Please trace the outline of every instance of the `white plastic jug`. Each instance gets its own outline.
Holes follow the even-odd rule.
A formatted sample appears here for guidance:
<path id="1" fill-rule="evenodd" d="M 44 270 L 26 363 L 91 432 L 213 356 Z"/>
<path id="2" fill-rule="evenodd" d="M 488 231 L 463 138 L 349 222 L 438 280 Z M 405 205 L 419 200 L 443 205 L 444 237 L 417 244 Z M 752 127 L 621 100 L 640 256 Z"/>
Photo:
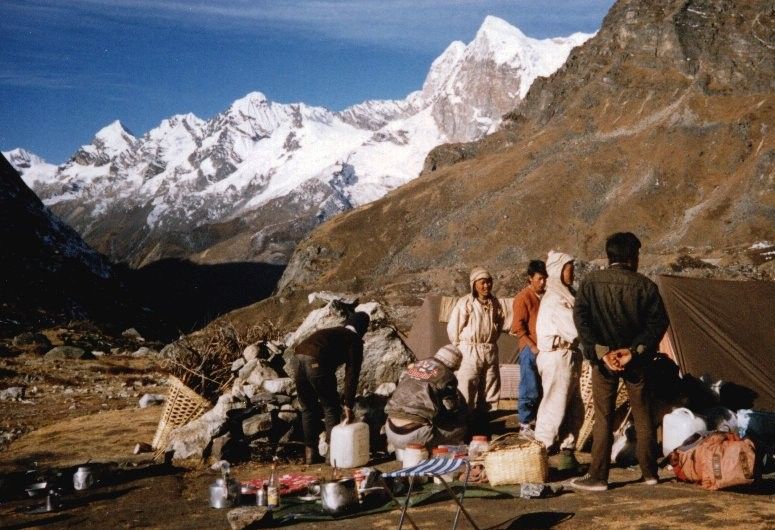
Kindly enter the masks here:
<path id="1" fill-rule="evenodd" d="M 353 468 L 362 466 L 368 463 L 370 454 L 369 443 L 369 428 L 367 424 L 362 422 L 356 422 L 348 424 L 343 423 L 334 427 L 331 432 L 330 451 L 330 465 L 340 468 Z"/>
<path id="2" fill-rule="evenodd" d="M 663 455 L 666 456 L 676 448 L 682 445 L 684 441 L 694 433 L 706 431 L 707 425 L 703 419 L 695 416 L 688 408 L 678 408 L 663 417 L 662 434 Z"/>

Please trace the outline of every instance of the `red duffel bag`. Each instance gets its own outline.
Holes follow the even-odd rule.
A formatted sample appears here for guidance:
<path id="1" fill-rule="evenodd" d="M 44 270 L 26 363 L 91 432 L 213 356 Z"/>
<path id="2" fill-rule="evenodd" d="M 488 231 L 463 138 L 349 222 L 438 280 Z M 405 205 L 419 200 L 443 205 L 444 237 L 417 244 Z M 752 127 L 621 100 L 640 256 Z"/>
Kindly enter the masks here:
<path id="1" fill-rule="evenodd" d="M 700 484 L 704 489 L 714 490 L 752 483 L 754 479 L 755 455 L 755 448 L 753 442 L 749 439 L 741 439 L 738 435 L 733 433 L 716 431 L 707 433 L 695 441 L 675 449 L 670 455 L 670 462 L 676 476 L 679 480 Z"/>

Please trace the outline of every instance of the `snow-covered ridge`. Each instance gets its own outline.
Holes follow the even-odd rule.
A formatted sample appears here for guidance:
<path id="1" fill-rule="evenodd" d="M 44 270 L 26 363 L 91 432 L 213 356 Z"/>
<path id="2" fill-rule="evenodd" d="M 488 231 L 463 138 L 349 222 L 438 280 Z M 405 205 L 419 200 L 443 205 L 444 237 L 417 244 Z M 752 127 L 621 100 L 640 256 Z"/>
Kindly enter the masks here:
<path id="1" fill-rule="evenodd" d="M 99 131 L 91 142 L 60 167 L 48 165 L 29 157 L 10 161 L 22 172 L 22 177 L 48 205 L 77 204 L 80 217 L 74 223 L 83 233 L 102 222 L 108 223 L 113 206 L 123 211 L 144 210 L 148 230 L 186 230 L 202 224 L 226 220 L 248 213 L 277 198 L 294 193 L 306 201 L 315 201 L 323 219 L 331 213 L 327 194 L 306 194 L 298 191 L 315 182 L 331 191 L 341 208 L 354 207 L 376 199 L 418 176 L 427 152 L 441 143 L 475 140 L 497 127 L 501 116 L 515 107 L 538 75 L 549 75 L 563 64 L 571 49 L 592 35 L 575 34 L 570 37 L 540 40 L 532 39 L 501 19 L 487 16 L 472 43 L 453 42 L 432 64 L 422 88 L 402 100 L 366 101 L 339 112 L 300 103 L 286 104 L 269 101 L 261 92 L 252 92 L 233 102 L 225 111 L 205 121 L 191 114 L 172 116 L 138 138 L 117 120 Z"/>

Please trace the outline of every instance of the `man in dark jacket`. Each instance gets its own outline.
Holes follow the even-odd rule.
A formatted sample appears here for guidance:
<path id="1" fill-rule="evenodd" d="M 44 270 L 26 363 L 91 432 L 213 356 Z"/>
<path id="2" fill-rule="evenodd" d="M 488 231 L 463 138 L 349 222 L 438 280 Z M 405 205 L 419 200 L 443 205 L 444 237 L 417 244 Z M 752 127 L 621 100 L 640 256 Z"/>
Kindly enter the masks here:
<path id="1" fill-rule="evenodd" d="M 619 378 L 624 379 L 635 423 L 637 443 L 636 453 L 642 473 L 643 482 L 650 485 L 658 484 L 656 435 L 651 416 L 645 365 L 655 352 L 668 326 L 668 318 L 656 284 L 637 272 L 641 243 L 633 233 L 614 233 L 606 240 L 606 251 L 609 262 L 609 268 L 589 273 L 581 282 L 574 309 L 574 319 L 585 357 L 592 363 L 592 391 L 595 416 L 591 465 L 587 475 L 573 480 L 571 484 L 574 488 L 589 491 L 603 491 L 607 490 L 611 450 L 613 439 L 615 400 Z"/>
<path id="2" fill-rule="evenodd" d="M 465 398 L 459 390 L 454 372 L 461 365 L 462 353 L 452 344 L 440 348 L 433 357 L 421 360 L 408 367 L 402 375 L 396 389 L 386 407 L 388 417 L 386 428 L 388 442 L 399 454 L 411 443 L 419 443 L 429 449 L 440 444 L 461 444 L 466 433 L 468 420 L 468 408 Z"/>
<path id="3" fill-rule="evenodd" d="M 321 432 L 320 421 L 322 416 L 324 421 L 328 442 L 333 428 L 340 420 L 344 411 L 344 420 L 348 423 L 354 420 L 353 408 L 363 356 L 363 337 L 367 330 L 370 319 L 366 313 L 356 312 L 347 319 L 345 326 L 318 330 L 304 340 L 296 347 L 293 361 L 293 373 L 302 415 L 305 449 L 305 461 L 309 464 L 317 460 L 315 449 Z M 341 364 L 346 364 L 344 393 L 341 400 L 337 389 L 336 370 Z"/>

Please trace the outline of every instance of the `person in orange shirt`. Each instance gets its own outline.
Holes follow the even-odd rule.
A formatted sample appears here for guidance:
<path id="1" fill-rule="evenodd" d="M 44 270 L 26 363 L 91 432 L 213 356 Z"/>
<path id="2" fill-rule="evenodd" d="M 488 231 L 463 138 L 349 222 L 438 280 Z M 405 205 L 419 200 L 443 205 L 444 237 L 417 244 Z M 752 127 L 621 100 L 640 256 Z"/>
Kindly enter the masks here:
<path id="1" fill-rule="evenodd" d="M 536 357 L 539 352 L 536 341 L 536 322 L 541 298 L 545 292 L 547 275 L 545 262 L 540 260 L 531 260 L 527 268 L 528 284 L 515 297 L 513 301 L 513 315 L 511 333 L 518 338 L 520 373 L 519 389 L 517 411 L 521 432 L 531 435 L 535 425 L 537 412 L 541 396 L 541 385 L 536 363 Z"/>

